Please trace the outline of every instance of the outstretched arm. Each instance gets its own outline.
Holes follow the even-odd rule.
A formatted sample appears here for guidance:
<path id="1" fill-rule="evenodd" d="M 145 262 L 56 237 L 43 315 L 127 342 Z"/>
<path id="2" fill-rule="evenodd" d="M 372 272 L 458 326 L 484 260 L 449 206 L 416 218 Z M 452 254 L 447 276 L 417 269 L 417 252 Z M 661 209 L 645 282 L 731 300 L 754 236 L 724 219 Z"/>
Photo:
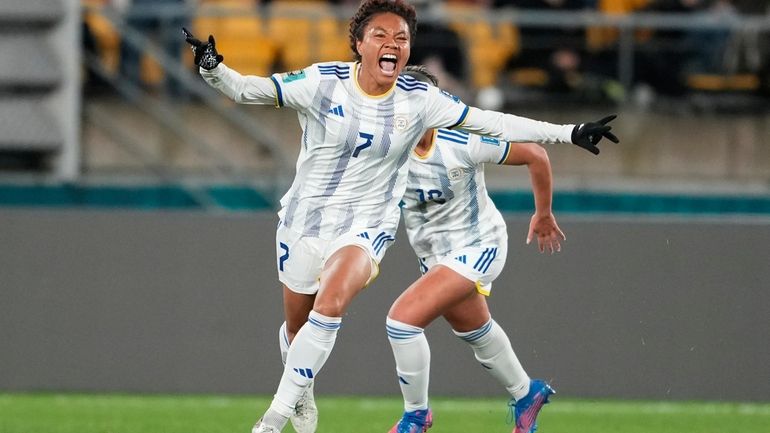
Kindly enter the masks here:
<path id="1" fill-rule="evenodd" d="M 535 212 L 531 219 L 526 242 L 528 245 L 536 234 L 540 253 L 547 250 L 551 253 L 561 250 L 560 241 L 565 240 L 565 236 L 557 224 L 552 211 L 552 175 L 550 163 L 546 150 L 535 143 L 511 143 L 509 153 L 503 164 L 508 165 L 528 165 L 535 201 Z"/>
<path id="2" fill-rule="evenodd" d="M 534 142 L 543 144 L 560 143 L 569 143 L 574 144 L 594 154 L 599 154 L 598 144 L 604 138 L 617 143 L 618 139 L 611 131 L 612 127 L 609 123 L 617 116 L 608 116 L 598 121 L 575 124 L 554 124 L 505 113 L 481 109 L 465 105 L 456 97 L 433 86 L 428 86 L 425 122 L 426 129 L 439 128 L 460 129 L 473 134 L 492 137 L 509 142 Z"/>
<path id="3" fill-rule="evenodd" d="M 244 76 L 220 63 L 225 59 L 217 52 L 215 38 L 210 34 L 206 43 L 196 39 L 187 29 L 181 28 L 186 42 L 190 45 L 194 55 L 194 62 L 200 69 L 200 74 L 208 84 L 217 89 L 238 103 L 259 104 L 265 105 L 272 104 L 279 105 L 277 85 L 272 78 L 253 76 Z"/>
<path id="4" fill-rule="evenodd" d="M 505 113 L 483 110 L 473 107 L 469 107 L 462 124 L 456 126 L 466 131 L 482 135 L 489 135 L 512 142 L 534 142 L 547 144 L 558 143 L 569 143 L 574 144 L 596 155 L 600 152 L 597 146 L 603 137 L 617 144 L 619 140 L 611 131 L 612 127 L 608 124 L 618 116 L 614 115 L 607 116 L 598 121 L 578 124 L 554 124 Z"/>

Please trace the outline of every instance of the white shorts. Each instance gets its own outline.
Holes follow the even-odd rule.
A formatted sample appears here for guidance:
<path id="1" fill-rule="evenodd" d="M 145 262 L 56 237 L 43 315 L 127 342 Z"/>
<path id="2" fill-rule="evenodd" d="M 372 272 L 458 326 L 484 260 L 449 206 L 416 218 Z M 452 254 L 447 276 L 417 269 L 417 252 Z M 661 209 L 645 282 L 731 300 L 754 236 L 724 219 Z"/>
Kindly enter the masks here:
<path id="1" fill-rule="evenodd" d="M 420 259 L 420 270 L 422 274 L 426 273 L 429 269 L 436 265 L 442 265 L 447 267 L 475 283 L 478 292 L 486 296 L 490 295 L 493 281 L 499 276 L 503 269 L 507 255 L 507 241 L 494 246 L 478 247 L 468 247 L 459 249 L 446 254 L 425 257 Z"/>
<path id="2" fill-rule="evenodd" d="M 279 223 L 276 235 L 276 242 L 277 264 L 279 280 L 294 292 L 304 294 L 314 294 L 318 292 L 320 276 L 327 259 L 335 252 L 343 247 L 353 245 L 360 247 L 368 254 L 372 261 L 372 269 L 368 284 L 375 279 L 379 272 L 379 264 L 384 256 L 385 252 L 395 239 L 395 228 L 390 230 L 375 228 L 353 229 L 332 241 L 313 237 L 307 237 Z"/>

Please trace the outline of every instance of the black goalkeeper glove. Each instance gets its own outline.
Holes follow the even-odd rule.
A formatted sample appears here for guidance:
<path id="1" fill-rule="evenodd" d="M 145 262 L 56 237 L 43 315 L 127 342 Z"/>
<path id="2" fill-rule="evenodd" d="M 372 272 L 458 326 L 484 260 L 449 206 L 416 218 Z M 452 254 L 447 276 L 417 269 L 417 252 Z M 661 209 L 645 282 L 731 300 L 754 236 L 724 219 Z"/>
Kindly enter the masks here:
<path id="1" fill-rule="evenodd" d="M 183 27 L 182 30 L 186 42 L 190 44 L 194 55 L 194 63 L 201 68 L 208 70 L 214 69 L 217 65 L 223 61 L 223 56 L 217 53 L 215 46 L 215 41 L 213 36 L 209 34 L 208 42 L 203 42 L 195 38 L 187 29 Z"/>
<path id="2" fill-rule="evenodd" d="M 571 136 L 571 139 L 574 144 L 583 148 L 597 156 L 600 152 L 597 145 L 604 136 L 614 143 L 619 143 L 619 139 L 614 135 L 610 131 L 612 127 L 606 124 L 618 117 L 615 115 L 610 115 L 596 122 L 590 122 L 574 126 Z"/>

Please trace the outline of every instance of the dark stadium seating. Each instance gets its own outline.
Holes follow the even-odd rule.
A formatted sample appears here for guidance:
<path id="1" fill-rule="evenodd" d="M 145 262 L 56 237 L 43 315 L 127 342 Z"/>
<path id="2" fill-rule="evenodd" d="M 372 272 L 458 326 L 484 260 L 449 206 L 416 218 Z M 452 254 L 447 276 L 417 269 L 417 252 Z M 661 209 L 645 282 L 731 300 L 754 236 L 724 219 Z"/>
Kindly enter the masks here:
<path id="1" fill-rule="evenodd" d="M 194 34 L 204 36 L 211 34 L 215 35 L 219 51 L 226 54 L 227 65 L 242 73 L 266 76 L 271 73 L 276 53 L 276 43 L 266 36 L 266 26 L 262 17 L 254 14 L 254 2 L 250 0 L 228 0 L 226 1 L 203 1 L 193 24 Z"/>
<path id="2" fill-rule="evenodd" d="M 349 47 L 347 20 L 337 20 L 327 3 L 310 1 L 278 1 L 271 4 L 269 13 L 270 19 L 268 35 L 278 45 L 278 59 L 283 69 L 288 70 L 300 69 L 315 62 L 352 59 L 352 53 Z"/>
<path id="3" fill-rule="evenodd" d="M 12 160 L 13 164 L 37 166 L 39 160 L 60 151 L 64 141 L 63 134 L 47 101 L 61 83 L 62 71 L 54 51 L 49 42 L 50 31 L 64 13 L 60 0 L 3 0 L 0 4 L 0 37 L 4 41 L 0 46 L 0 58 L 4 59 L 0 64 L 0 168 L 17 168 L 7 166 Z"/>
<path id="4" fill-rule="evenodd" d="M 509 58 L 518 54 L 520 50 L 518 29 L 512 23 L 503 23 L 493 24 L 485 20 L 485 9 L 480 5 L 461 2 L 447 4 L 448 19 L 453 30 L 457 32 L 463 41 L 467 52 L 470 65 L 471 81 L 474 87 L 482 88 L 496 84 L 499 75 Z"/>

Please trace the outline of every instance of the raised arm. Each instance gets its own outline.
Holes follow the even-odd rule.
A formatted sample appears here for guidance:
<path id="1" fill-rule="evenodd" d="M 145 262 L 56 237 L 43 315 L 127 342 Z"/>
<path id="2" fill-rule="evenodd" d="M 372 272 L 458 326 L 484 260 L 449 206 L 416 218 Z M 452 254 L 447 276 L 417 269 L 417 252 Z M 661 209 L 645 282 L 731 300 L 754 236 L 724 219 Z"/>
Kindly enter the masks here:
<path id="1" fill-rule="evenodd" d="M 559 227 L 552 212 L 552 175 L 550 163 L 546 150 L 535 143 L 511 143 L 509 154 L 502 164 L 509 165 L 528 165 L 535 203 L 535 213 L 531 218 L 526 243 L 530 243 L 536 235 L 540 252 L 547 250 L 551 253 L 561 250 L 560 241 L 565 240 L 565 236 Z"/>
<path id="2" fill-rule="evenodd" d="M 279 96 L 275 79 L 255 76 L 245 76 L 221 63 L 224 57 L 217 52 L 215 38 L 210 34 L 206 43 L 195 38 L 187 29 L 183 28 L 182 30 L 186 42 L 189 43 L 194 54 L 194 62 L 200 69 L 200 74 L 207 83 L 238 103 L 266 105 L 270 104 L 279 105 Z"/>

